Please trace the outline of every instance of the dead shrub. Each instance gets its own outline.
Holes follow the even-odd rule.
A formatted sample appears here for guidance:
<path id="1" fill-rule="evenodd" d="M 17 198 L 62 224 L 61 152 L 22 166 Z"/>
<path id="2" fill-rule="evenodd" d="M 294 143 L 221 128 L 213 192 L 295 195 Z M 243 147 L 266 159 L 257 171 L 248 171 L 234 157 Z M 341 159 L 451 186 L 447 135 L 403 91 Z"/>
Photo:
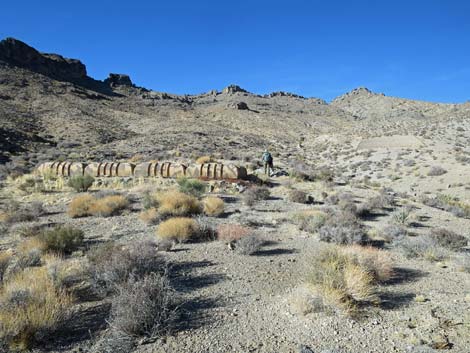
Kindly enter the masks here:
<path id="1" fill-rule="evenodd" d="M 318 229 L 319 239 L 326 242 L 347 245 L 357 244 L 361 245 L 366 244 L 369 240 L 364 226 L 355 215 L 344 211 L 334 211 L 334 210 L 329 213 L 323 226 Z"/>
<path id="2" fill-rule="evenodd" d="M 42 202 L 37 201 L 27 204 L 21 204 L 16 202 L 12 202 L 4 207 L 4 209 L 0 211 L 0 222 L 8 224 L 18 223 L 23 222 L 29 222 L 34 221 L 44 214 L 44 210 Z"/>
<path id="3" fill-rule="evenodd" d="M 393 262 L 387 252 L 373 247 L 366 247 L 355 245 L 343 247 L 342 251 L 343 253 L 354 257 L 355 261 L 357 261 L 362 268 L 366 269 L 373 277 L 375 282 L 382 283 L 389 281 L 394 276 Z"/>
<path id="4" fill-rule="evenodd" d="M 96 199 L 90 194 L 85 194 L 74 197 L 68 207 L 67 213 L 71 218 L 85 217 L 91 215 L 90 210 L 91 206 Z"/>
<path id="5" fill-rule="evenodd" d="M 181 192 L 175 191 L 170 191 L 156 195 L 159 204 L 158 211 L 161 215 L 166 217 L 173 216 L 180 216 L 178 217 L 194 215 L 201 213 L 201 206 L 199 202 L 196 197 Z"/>
<path id="6" fill-rule="evenodd" d="M 255 186 L 246 190 L 243 194 L 243 199 L 244 203 L 248 206 L 252 206 L 257 202 L 263 200 L 267 200 L 270 196 L 270 191 L 267 187 L 261 186 Z"/>
<path id="7" fill-rule="evenodd" d="M 139 219 L 143 221 L 144 223 L 152 225 L 152 224 L 156 224 L 161 220 L 161 216 L 155 208 L 151 208 L 143 211 L 139 214 Z"/>
<path id="8" fill-rule="evenodd" d="M 460 249 L 468 245 L 468 239 L 464 236 L 443 228 L 431 229 L 430 239 L 431 238 L 439 245 L 447 249 L 455 251 Z"/>
<path id="9" fill-rule="evenodd" d="M 295 224 L 297 224 L 300 230 L 306 231 L 313 234 L 317 232 L 319 228 L 324 225 L 327 217 L 327 213 L 317 210 L 306 210 L 294 213 L 292 218 Z"/>
<path id="10" fill-rule="evenodd" d="M 41 267 L 39 268 L 29 268 L 19 273 L 5 283 L 0 294 L 0 337 L 7 343 L 12 351 L 19 350 L 28 350 L 35 344 L 45 338 L 55 330 L 61 322 L 67 318 L 69 309 L 72 303 L 72 298 L 63 290 L 57 289 L 53 282 L 48 275 L 46 268 Z"/>
<path id="11" fill-rule="evenodd" d="M 253 231 L 251 228 L 245 227 L 239 224 L 222 224 L 217 227 L 217 238 L 222 241 L 227 242 L 237 241 L 238 240 L 253 233 Z"/>
<path id="12" fill-rule="evenodd" d="M 259 251 L 264 242 L 264 241 L 259 235 L 255 234 L 252 234 L 242 237 L 236 241 L 235 248 L 236 252 L 243 255 L 252 255 Z"/>
<path id="13" fill-rule="evenodd" d="M 392 223 L 387 225 L 382 229 L 381 234 L 385 241 L 389 242 L 393 242 L 402 240 L 403 238 L 407 236 L 408 232 L 407 229 L 403 225 L 397 224 Z"/>
<path id="14" fill-rule="evenodd" d="M 224 201 L 221 198 L 217 197 L 206 197 L 203 201 L 203 207 L 204 213 L 208 216 L 214 216 L 216 217 L 221 215 L 224 213 L 225 207 Z"/>
<path id="15" fill-rule="evenodd" d="M 175 304 L 174 293 L 166 276 L 155 273 L 150 273 L 139 280 L 131 276 L 127 281 L 117 286 L 117 294 L 112 300 L 112 305 L 110 319 L 110 325 L 113 329 L 126 336 L 154 338 L 158 337 L 165 333 L 171 328 L 175 318 Z"/>
<path id="16" fill-rule="evenodd" d="M 199 229 L 198 224 L 194 219 L 185 217 L 174 217 L 176 218 L 171 218 L 161 223 L 158 227 L 156 233 L 158 239 L 163 240 L 172 240 L 178 242 L 185 242 L 191 240 L 196 240 L 199 233 Z"/>
<path id="17" fill-rule="evenodd" d="M 410 259 L 417 258 L 423 258 L 427 260 L 432 262 L 445 260 L 449 257 L 449 251 L 438 244 L 434 239 L 430 237 L 419 236 L 417 237 L 409 237 L 405 238 L 397 243 L 396 245 L 401 248 L 402 251 L 405 256 Z"/>
<path id="18" fill-rule="evenodd" d="M 290 190 L 287 197 L 290 202 L 301 203 L 303 204 L 307 203 L 307 195 L 304 191 L 298 190 Z"/>

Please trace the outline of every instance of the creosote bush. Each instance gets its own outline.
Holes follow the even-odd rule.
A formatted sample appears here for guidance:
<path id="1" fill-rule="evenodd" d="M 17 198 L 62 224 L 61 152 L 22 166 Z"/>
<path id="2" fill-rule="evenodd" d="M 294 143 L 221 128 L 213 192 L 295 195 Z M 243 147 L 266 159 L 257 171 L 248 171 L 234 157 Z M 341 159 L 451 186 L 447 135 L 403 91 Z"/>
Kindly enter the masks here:
<path id="1" fill-rule="evenodd" d="M 83 245 L 84 234 L 82 230 L 71 227 L 65 226 L 61 226 L 49 230 L 45 230 L 39 234 L 38 238 L 43 245 L 43 249 L 46 251 L 61 253 L 65 254 L 69 254 L 78 249 Z"/>
<path id="2" fill-rule="evenodd" d="M 72 298 L 63 290 L 56 287 L 44 267 L 26 269 L 13 277 L 5 283 L 0 294 L 0 339 L 7 342 L 11 351 L 22 350 L 28 350 L 55 330 L 67 317 L 69 309 L 72 303 Z"/>
<path id="3" fill-rule="evenodd" d="M 198 223 L 194 219 L 185 217 L 174 217 L 176 218 L 171 218 L 159 224 L 159 225 L 156 231 L 157 238 L 161 240 L 171 240 L 177 242 L 186 242 L 190 240 L 197 240 L 199 230 Z"/>
<path id="4" fill-rule="evenodd" d="M 207 197 L 203 199 L 202 204 L 203 202 L 203 207 L 204 213 L 208 216 L 214 216 L 216 217 L 221 215 L 224 213 L 225 207 L 224 201 L 220 198 L 218 197 L 214 197 L 210 196 L 212 197 Z"/>
<path id="5" fill-rule="evenodd" d="M 184 178 L 185 177 L 177 179 L 177 182 L 179 186 L 179 191 L 186 194 L 191 195 L 195 197 L 199 197 L 204 193 L 206 189 L 206 184 L 198 180 L 194 179 Z"/>
<path id="6" fill-rule="evenodd" d="M 68 186 L 73 188 L 76 192 L 86 192 L 93 185 L 94 179 L 93 177 L 89 175 L 85 175 L 81 176 L 82 175 L 79 175 L 75 176 L 71 176 L 67 184 Z"/>
<path id="7" fill-rule="evenodd" d="M 127 198 L 121 195 L 112 195 L 98 198 L 90 194 L 83 194 L 85 195 L 80 195 L 73 198 L 68 208 L 67 212 L 70 217 L 74 218 L 90 216 L 98 216 L 107 217 L 112 216 L 120 212 L 121 210 L 126 209 L 129 204 Z"/>

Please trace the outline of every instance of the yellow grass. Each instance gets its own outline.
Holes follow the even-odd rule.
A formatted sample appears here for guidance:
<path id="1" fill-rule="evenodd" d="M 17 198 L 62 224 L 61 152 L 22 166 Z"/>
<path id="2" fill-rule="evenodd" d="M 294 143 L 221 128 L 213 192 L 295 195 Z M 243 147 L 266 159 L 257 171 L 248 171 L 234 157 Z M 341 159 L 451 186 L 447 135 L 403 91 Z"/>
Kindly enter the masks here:
<path id="1" fill-rule="evenodd" d="M 224 202 L 221 198 L 217 197 L 206 197 L 203 201 L 203 209 L 205 214 L 209 216 L 219 216 L 224 213 L 225 207 Z"/>
<path id="2" fill-rule="evenodd" d="M 149 224 L 155 224 L 159 218 L 159 216 L 158 211 L 154 208 L 150 208 L 150 209 L 142 211 L 139 215 L 139 219 L 143 221 L 144 223 Z"/>
<path id="3" fill-rule="evenodd" d="M 90 215 L 90 208 L 95 199 L 91 194 L 83 194 L 85 195 L 80 195 L 73 198 L 68 208 L 67 214 L 72 218 L 83 217 Z"/>
<path id="4" fill-rule="evenodd" d="M 161 223 L 158 227 L 156 233 L 158 239 L 163 240 L 173 240 L 179 242 L 183 242 L 187 241 L 191 238 L 196 236 L 198 232 L 198 225 L 196 221 L 192 218 L 180 217 L 171 218 Z"/>
<path id="5" fill-rule="evenodd" d="M 28 350 L 34 342 L 35 334 L 40 330 L 45 334 L 49 330 L 53 329 L 66 317 L 67 309 L 72 305 L 72 298 L 64 291 L 56 288 L 53 282 L 48 275 L 46 267 L 28 268 L 19 273 L 6 283 L 0 293 L 0 302 L 9 304 L 0 307 L 0 337 L 7 342 L 12 350 Z"/>
<path id="6" fill-rule="evenodd" d="M 74 198 L 69 205 L 67 213 L 72 218 L 91 216 L 91 215 L 98 216 L 107 217 L 112 215 L 128 206 L 128 201 L 123 195 L 113 195 L 98 199 L 90 194 L 83 194 L 85 195 L 80 195 Z"/>
<path id="7" fill-rule="evenodd" d="M 29 237 L 31 238 L 27 238 L 18 245 L 17 249 L 19 254 L 26 254 L 32 251 L 36 250 L 43 251 L 45 247 L 45 244 L 37 237 Z"/>
<path id="8" fill-rule="evenodd" d="M 394 275 L 393 262 L 390 256 L 386 251 L 370 247 L 364 247 L 357 245 L 353 245 L 342 248 L 342 253 L 353 256 L 357 262 L 373 276 L 374 281 L 381 282 L 385 282 L 391 279 Z"/>
<path id="9" fill-rule="evenodd" d="M 163 215 L 180 216 L 186 216 L 194 214 L 197 214 L 201 212 L 201 206 L 199 201 L 194 196 L 188 195 L 184 193 L 176 191 L 167 191 L 167 192 L 155 195 L 159 205 L 158 212 Z"/>

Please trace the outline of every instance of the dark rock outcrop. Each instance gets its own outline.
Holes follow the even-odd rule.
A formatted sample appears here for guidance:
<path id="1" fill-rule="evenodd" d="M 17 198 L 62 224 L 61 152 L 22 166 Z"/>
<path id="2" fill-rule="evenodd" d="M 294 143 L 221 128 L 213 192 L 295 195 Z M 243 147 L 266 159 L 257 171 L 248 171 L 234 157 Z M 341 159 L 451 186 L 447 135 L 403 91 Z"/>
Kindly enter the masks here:
<path id="1" fill-rule="evenodd" d="M 7 38 L 4 40 L 0 41 L 0 61 L 3 61 L 11 65 L 21 67 L 50 77 L 55 79 L 69 81 L 75 81 L 83 79 L 87 77 L 86 67 L 78 60 L 65 58 L 59 55 L 42 53 L 22 42 L 13 38 Z"/>
<path id="2" fill-rule="evenodd" d="M 134 86 L 129 76 L 125 74 L 122 74 L 110 73 L 108 78 L 104 80 L 104 82 L 112 87 L 117 86 L 127 86 L 132 87 Z"/>

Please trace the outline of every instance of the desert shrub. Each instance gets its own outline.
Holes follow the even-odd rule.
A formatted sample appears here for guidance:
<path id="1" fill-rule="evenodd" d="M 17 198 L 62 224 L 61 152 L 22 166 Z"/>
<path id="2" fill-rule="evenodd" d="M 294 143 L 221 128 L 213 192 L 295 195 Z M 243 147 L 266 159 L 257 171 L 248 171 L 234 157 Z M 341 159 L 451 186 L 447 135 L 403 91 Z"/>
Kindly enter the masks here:
<path id="1" fill-rule="evenodd" d="M 405 226 L 407 225 L 409 220 L 411 211 L 410 208 L 403 208 L 397 211 L 392 214 L 392 218 L 394 222 L 394 223 Z"/>
<path id="2" fill-rule="evenodd" d="M 267 187 L 261 186 L 255 186 L 246 190 L 243 194 L 243 200 L 245 204 L 249 206 L 253 206 L 255 203 L 259 201 L 268 199 L 270 196 L 270 191 Z"/>
<path id="3" fill-rule="evenodd" d="M 250 234 L 250 235 L 242 237 L 236 241 L 235 250 L 239 253 L 245 255 L 252 255 L 256 253 L 260 249 L 264 242 L 262 238 L 256 234 Z"/>
<path id="4" fill-rule="evenodd" d="M 430 237 L 417 236 L 419 237 L 409 237 L 405 238 L 399 242 L 397 242 L 397 246 L 399 246 L 406 257 L 410 259 L 417 258 L 423 258 L 429 261 L 441 261 L 449 257 L 449 251 L 446 249 L 438 245 L 436 241 Z"/>
<path id="5" fill-rule="evenodd" d="M 210 156 L 202 156 L 198 158 L 197 157 L 196 162 L 198 164 L 203 164 L 213 162 L 213 158 Z"/>
<path id="6" fill-rule="evenodd" d="M 298 190 L 290 190 L 287 197 L 290 202 L 300 203 L 305 204 L 307 201 L 307 195 L 304 191 Z"/>
<path id="7" fill-rule="evenodd" d="M 88 175 L 76 175 L 78 176 L 73 176 L 69 178 L 67 185 L 72 188 L 77 192 L 86 192 L 93 185 L 94 179 L 92 176 Z"/>
<path id="8" fill-rule="evenodd" d="M 217 239 L 217 230 L 212 226 L 207 218 L 203 216 L 197 216 L 196 219 L 198 226 L 198 240 L 203 241 L 211 241 Z"/>
<path id="9" fill-rule="evenodd" d="M 470 253 L 461 253 L 456 257 L 455 261 L 457 269 L 464 272 L 470 273 Z"/>
<path id="10" fill-rule="evenodd" d="M 144 223 L 149 224 L 154 224 L 158 223 L 161 219 L 161 217 L 158 212 L 155 208 L 149 208 L 151 209 L 146 209 L 139 214 L 139 219 L 143 221 Z"/>
<path id="11" fill-rule="evenodd" d="M 296 179 L 306 181 L 310 181 L 314 180 L 314 173 L 313 168 L 300 161 L 295 161 L 291 166 L 289 173 L 290 176 Z"/>
<path id="12" fill-rule="evenodd" d="M 458 250 L 461 248 L 466 246 L 468 242 L 467 238 L 464 236 L 443 228 L 432 229 L 429 236 L 439 245 L 447 249 L 452 250 Z"/>
<path id="13" fill-rule="evenodd" d="M 386 251 L 371 247 L 366 247 L 355 245 L 342 248 L 342 252 L 353 258 L 360 266 L 368 271 L 372 275 L 375 282 L 378 283 L 384 283 L 392 279 L 394 275 L 393 262 Z"/>
<path id="14" fill-rule="evenodd" d="M 6 251 L 2 251 L 1 253 L 0 251 L 0 284 L 2 283 L 4 274 L 11 261 L 13 256 L 11 252 Z"/>
<path id="15" fill-rule="evenodd" d="M 133 337 L 138 337 L 142 336 L 150 338 L 155 338 L 165 333 L 170 329 L 175 318 L 175 307 L 174 292 L 170 286 L 169 281 L 165 275 L 155 273 L 151 273 L 138 280 L 131 276 L 127 281 L 122 283 L 117 286 L 117 294 L 112 300 L 110 319 L 110 326 L 122 334 Z"/>
<path id="16" fill-rule="evenodd" d="M 321 250 L 318 254 L 310 257 L 306 281 L 313 291 L 321 296 L 327 304 L 338 306 L 348 312 L 355 312 L 357 304 L 364 302 L 373 302 L 378 300 L 376 293 L 374 275 L 370 273 L 370 268 L 363 268 L 363 264 L 358 261 L 355 255 L 349 254 L 335 247 L 329 247 Z"/>
<path id="17" fill-rule="evenodd" d="M 119 195 L 106 196 L 102 198 L 97 198 L 89 194 L 83 194 L 85 195 L 80 195 L 72 199 L 67 212 L 69 216 L 73 218 L 90 216 L 92 215 L 96 216 L 109 217 L 128 207 L 129 202 L 126 197 Z"/>
<path id="18" fill-rule="evenodd" d="M 447 173 L 447 170 L 439 166 L 432 166 L 428 172 L 427 175 L 430 176 L 439 176 L 444 174 Z"/>
<path id="19" fill-rule="evenodd" d="M 95 200 L 93 196 L 89 194 L 80 195 L 73 198 L 68 207 L 67 213 L 71 218 L 84 217 L 90 215 L 90 210 L 91 206 Z"/>
<path id="20" fill-rule="evenodd" d="M 41 233 L 44 228 L 43 226 L 39 225 L 33 225 L 31 226 L 22 226 L 15 229 L 16 233 L 22 238 L 29 238 L 37 236 Z"/>
<path id="21" fill-rule="evenodd" d="M 194 179 L 182 178 L 178 178 L 177 182 L 179 186 L 179 191 L 186 194 L 196 197 L 200 197 L 204 193 L 206 189 L 206 185 L 202 182 L 198 180 Z"/>
<path id="22" fill-rule="evenodd" d="M 253 231 L 251 228 L 243 226 L 239 224 L 222 224 L 217 227 L 217 238 L 222 241 L 229 242 L 236 241 L 253 233 Z"/>
<path id="23" fill-rule="evenodd" d="M 69 254 L 81 247 L 83 244 L 84 234 L 82 230 L 71 227 L 65 226 L 60 226 L 55 228 L 48 230 L 43 231 L 38 237 L 43 244 L 45 251 L 57 252 L 58 253 Z"/>
<path id="24" fill-rule="evenodd" d="M 317 180 L 328 182 L 329 182 L 333 181 L 334 177 L 335 176 L 333 171 L 330 169 L 326 167 L 322 167 L 320 168 L 319 168 L 314 171 L 314 179 Z"/>
<path id="25" fill-rule="evenodd" d="M 124 209 L 126 209 L 129 204 L 129 202 L 127 198 L 121 195 L 112 195 L 97 199 L 91 203 L 89 211 L 91 215 L 104 217 L 108 217 L 112 216 L 116 214 Z"/>
<path id="26" fill-rule="evenodd" d="M 355 215 L 344 211 L 331 211 L 325 221 L 324 225 L 318 229 L 319 239 L 326 242 L 346 245 L 357 244 L 365 244 L 368 240 L 364 225 L 360 221 Z"/>
<path id="27" fill-rule="evenodd" d="M 205 214 L 209 216 L 219 216 L 224 213 L 225 207 L 224 202 L 221 198 L 217 197 L 206 197 L 203 201 L 203 209 Z"/>
<path id="28" fill-rule="evenodd" d="M 11 202 L 4 207 L 3 211 L 0 209 L 0 222 L 8 224 L 18 223 L 23 222 L 29 222 L 37 220 L 40 216 L 44 214 L 44 210 L 42 202 L 36 201 L 31 203 L 23 205 L 16 202 Z"/>
<path id="29" fill-rule="evenodd" d="M 201 206 L 199 201 L 195 197 L 181 192 L 173 191 L 169 191 L 164 193 L 158 194 L 156 197 L 158 201 L 159 206 L 158 211 L 163 217 L 174 216 L 188 216 L 201 213 Z"/>
<path id="30" fill-rule="evenodd" d="M 18 245 L 17 252 L 16 256 L 11 258 L 8 265 L 5 270 L 2 277 L 6 280 L 21 272 L 25 269 L 29 267 L 36 267 L 41 265 L 41 257 L 43 253 L 44 244 L 37 238 L 30 238 L 25 240 Z"/>
<path id="31" fill-rule="evenodd" d="M 142 201 L 142 205 L 145 210 L 153 208 L 158 208 L 158 201 L 153 193 L 147 191 L 143 193 Z"/>
<path id="32" fill-rule="evenodd" d="M 387 190 L 382 189 L 379 193 L 379 194 L 373 197 L 368 199 L 366 203 L 368 209 L 371 210 L 377 210 L 389 208 L 394 207 L 395 203 L 395 198 L 386 191 Z"/>
<path id="33" fill-rule="evenodd" d="M 43 256 L 43 264 L 47 270 L 49 276 L 57 288 L 69 288 L 73 285 L 89 279 L 89 267 L 86 258 L 78 258 L 64 259 L 61 255 L 53 254 L 47 254 Z"/>
<path id="34" fill-rule="evenodd" d="M 180 217 L 174 217 L 176 218 L 171 218 L 161 223 L 158 227 L 156 232 L 157 238 L 162 239 L 166 239 L 173 240 L 179 242 L 185 242 L 197 238 L 197 236 L 199 231 L 198 227 L 198 223 L 192 218 Z"/>
<path id="35" fill-rule="evenodd" d="M 326 221 L 327 215 L 325 212 L 317 210 L 304 210 L 306 211 L 301 211 L 294 214 L 292 218 L 295 224 L 297 224 L 300 230 L 306 231 L 310 233 L 316 233 L 320 227 L 324 225 Z"/>
<path id="36" fill-rule="evenodd" d="M 392 224 L 394 223 L 386 225 L 382 230 L 381 233 L 384 239 L 385 240 L 389 242 L 399 241 L 405 237 L 408 233 L 407 229 L 402 225 L 398 224 Z"/>
<path id="37" fill-rule="evenodd" d="M 10 350 L 28 350 L 38 341 L 44 339 L 57 328 L 60 323 L 68 316 L 68 310 L 72 303 L 72 298 L 63 290 L 57 289 L 53 282 L 49 277 L 47 271 L 43 266 L 38 268 L 29 268 L 19 273 L 5 283 L 0 294 L 0 338 L 9 344 Z"/>
<path id="38" fill-rule="evenodd" d="M 164 273 L 166 268 L 166 264 L 158 252 L 154 243 L 146 241 L 138 241 L 124 246 L 109 242 L 95 247 L 90 250 L 87 256 L 91 266 L 93 285 L 98 293 L 104 294 L 117 292 L 116 285 L 127 282 L 131 276 L 137 279 L 141 278 L 151 273 Z"/>

